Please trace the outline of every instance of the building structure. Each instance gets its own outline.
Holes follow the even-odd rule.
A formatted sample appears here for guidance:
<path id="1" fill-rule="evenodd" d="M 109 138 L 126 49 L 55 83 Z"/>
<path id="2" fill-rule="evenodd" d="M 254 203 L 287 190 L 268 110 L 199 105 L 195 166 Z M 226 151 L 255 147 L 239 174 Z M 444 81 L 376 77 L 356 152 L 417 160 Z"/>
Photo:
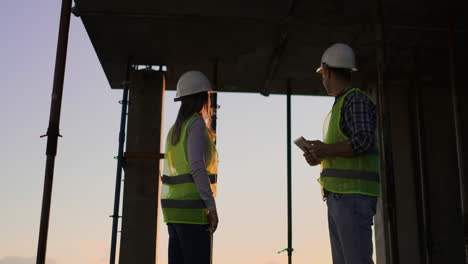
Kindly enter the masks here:
<path id="1" fill-rule="evenodd" d="M 208 75 L 218 91 L 276 94 L 324 95 L 320 77 L 313 72 L 324 49 L 334 42 L 349 43 L 356 51 L 360 71 L 355 74 L 355 84 L 374 96 L 379 108 L 379 132 L 382 167 L 382 206 L 378 216 L 380 225 L 377 234 L 377 263 L 466 263 L 468 190 L 467 172 L 464 167 L 468 158 L 468 105 L 462 103 L 468 99 L 465 90 L 468 84 L 464 71 L 468 70 L 468 20 L 464 18 L 468 11 L 460 2 L 383 0 L 331 1 L 228 0 L 174 1 L 75 0 L 73 14 L 81 18 L 112 89 L 123 89 L 130 92 L 127 130 L 121 242 L 119 263 L 155 263 L 159 185 L 156 172 L 160 169 L 162 100 L 165 89 L 174 90 L 179 76 L 187 70 L 198 69 Z"/>

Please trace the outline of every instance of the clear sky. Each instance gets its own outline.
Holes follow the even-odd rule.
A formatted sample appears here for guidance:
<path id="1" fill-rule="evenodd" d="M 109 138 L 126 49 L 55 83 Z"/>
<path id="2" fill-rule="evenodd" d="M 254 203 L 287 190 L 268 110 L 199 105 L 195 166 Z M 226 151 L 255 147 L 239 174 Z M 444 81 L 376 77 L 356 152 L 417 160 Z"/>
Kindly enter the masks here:
<path id="1" fill-rule="evenodd" d="M 38 137 L 46 132 L 48 123 L 60 8 L 60 0 L 2 0 L 0 4 L 0 79 L 2 83 L 2 103 L 0 103 L 1 144 L 0 162 L 2 169 L 0 189 L 0 264 L 31 264 L 35 262 L 44 176 L 46 139 Z M 72 16 L 71 23 L 68 56 L 64 90 L 60 140 L 55 172 L 48 245 L 48 264 L 95 264 L 108 263 L 111 231 L 111 220 L 114 192 L 116 162 L 113 158 L 117 153 L 121 90 L 111 90 L 80 19 Z M 275 253 L 287 247 L 286 200 L 286 96 L 264 97 L 258 94 L 219 93 L 218 147 L 220 154 L 218 205 L 220 218 L 219 228 L 215 236 L 215 262 L 225 264 L 244 263 L 267 264 L 286 263 L 286 253 Z M 331 263 L 326 217 L 326 206 L 321 200 L 319 187 L 317 182 L 318 168 L 311 168 L 304 162 L 301 152 L 293 144 L 293 179 L 294 259 L 296 263 Z M 311 139 L 321 139 L 322 121 L 333 103 L 333 98 L 297 96 L 293 98 L 293 139 L 302 136 Z M 178 104 L 173 102 L 174 92 L 166 92 L 164 133 L 175 119 Z M 159 234 L 159 264 L 167 263 L 167 234 L 165 226 L 162 222 Z M 314 67 L 318 62 L 311 62 L 311 74 L 315 74 Z M 310 85 L 322 85 L 318 82 Z"/>

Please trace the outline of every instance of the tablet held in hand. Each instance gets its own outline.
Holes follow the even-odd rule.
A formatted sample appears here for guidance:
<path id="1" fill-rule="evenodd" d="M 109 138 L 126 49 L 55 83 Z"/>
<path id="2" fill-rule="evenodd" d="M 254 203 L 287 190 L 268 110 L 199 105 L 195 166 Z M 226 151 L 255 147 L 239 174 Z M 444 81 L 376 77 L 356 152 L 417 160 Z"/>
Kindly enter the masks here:
<path id="1" fill-rule="evenodd" d="M 301 136 L 302 137 L 297 138 L 294 142 L 303 152 L 309 152 L 309 149 L 310 145 L 305 138 Z"/>

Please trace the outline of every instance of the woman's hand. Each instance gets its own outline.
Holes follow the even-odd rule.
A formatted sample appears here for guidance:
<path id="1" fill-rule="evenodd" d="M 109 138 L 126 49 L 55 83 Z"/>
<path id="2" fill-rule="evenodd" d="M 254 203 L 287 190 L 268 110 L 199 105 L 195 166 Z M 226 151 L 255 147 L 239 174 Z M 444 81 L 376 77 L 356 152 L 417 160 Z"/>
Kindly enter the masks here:
<path id="1" fill-rule="evenodd" d="M 218 216 L 216 211 L 212 212 L 208 210 L 208 215 L 207 213 L 208 218 L 209 226 L 208 230 L 211 235 L 216 231 L 218 224 L 219 221 Z"/>

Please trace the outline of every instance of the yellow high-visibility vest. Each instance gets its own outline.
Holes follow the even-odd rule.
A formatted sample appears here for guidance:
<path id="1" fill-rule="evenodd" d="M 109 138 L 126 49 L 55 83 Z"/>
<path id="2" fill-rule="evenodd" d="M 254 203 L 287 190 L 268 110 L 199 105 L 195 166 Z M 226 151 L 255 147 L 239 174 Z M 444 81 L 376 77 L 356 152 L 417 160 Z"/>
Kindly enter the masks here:
<path id="1" fill-rule="evenodd" d="M 321 173 L 319 182 L 323 188 L 329 191 L 339 193 L 355 193 L 375 196 L 379 196 L 380 191 L 379 178 L 379 160 L 377 144 L 374 147 L 374 151 L 365 153 L 350 157 L 328 157 L 321 161 Z M 329 144 L 348 142 L 349 138 L 343 133 L 340 127 L 341 111 L 345 98 L 350 93 L 355 91 L 365 94 L 360 90 L 355 88 L 350 90 L 338 98 L 331 111 L 327 117 L 324 124 L 324 143 Z"/>
<path id="2" fill-rule="evenodd" d="M 187 131 L 193 119 L 201 115 L 195 114 L 183 123 L 179 141 L 175 146 L 171 143 L 173 127 L 169 131 L 166 141 L 166 148 L 162 180 L 161 197 L 161 205 L 165 223 L 208 224 L 207 212 L 205 204 L 201 198 L 193 179 L 186 149 Z M 206 134 L 207 140 L 207 147 L 205 153 L 205 161 L 206 169 L 210 179 L 211 187 L 214 197 L 216 194 L 217 170 L 218 160 L 216 147 L 211 135 L 207 130 Z"/>

